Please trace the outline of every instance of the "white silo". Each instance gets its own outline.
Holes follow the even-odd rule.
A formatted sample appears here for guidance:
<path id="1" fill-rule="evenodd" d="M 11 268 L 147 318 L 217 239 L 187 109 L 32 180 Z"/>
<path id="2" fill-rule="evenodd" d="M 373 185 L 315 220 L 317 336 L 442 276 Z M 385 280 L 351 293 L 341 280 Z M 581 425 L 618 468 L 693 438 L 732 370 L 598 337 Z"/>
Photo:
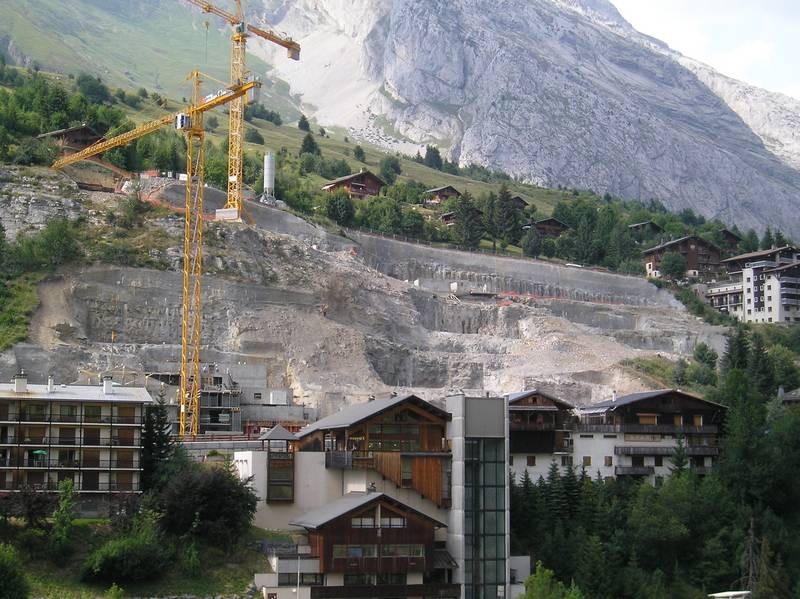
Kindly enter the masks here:
<path id="1" fill-rule="evenodd" d="M 275 164 L 275 155 L 269 150 L 264 157 L 264 165 L 263 169 L 264 173 L 263 192 L 263 197 L 266 199 L 274 199 Z"/>

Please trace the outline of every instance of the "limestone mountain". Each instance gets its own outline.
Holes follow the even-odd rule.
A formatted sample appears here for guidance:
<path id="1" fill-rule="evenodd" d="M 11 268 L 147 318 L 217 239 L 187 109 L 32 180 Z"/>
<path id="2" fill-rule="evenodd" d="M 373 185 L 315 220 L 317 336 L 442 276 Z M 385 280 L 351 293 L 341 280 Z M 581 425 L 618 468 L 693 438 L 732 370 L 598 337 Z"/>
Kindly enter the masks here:
<path id="1" fill-rule="evenodd" d="M 437 143 L 458 163 L 482 163 L 544 186 L 568 185 L 639 199 L 660 198 L 671 209 L 691 208 L 745 227 L 773 225 L 800 237 L 800 221 L 792 218 L 800 190 L 799 101 L 733 80 L 675 52 L 661 42 L 636 32 L 607 0 L 460 0 L 417 2 L 406 0 L 357 1 L 325 0 L 265 0 L 263 16 L 299 39 L 305 52 L 301 64 L 273 63 L 321 124 L 349 125 L 353 134 L 380 141 L 387 127 L 405 150 L 414 144 Z"/>

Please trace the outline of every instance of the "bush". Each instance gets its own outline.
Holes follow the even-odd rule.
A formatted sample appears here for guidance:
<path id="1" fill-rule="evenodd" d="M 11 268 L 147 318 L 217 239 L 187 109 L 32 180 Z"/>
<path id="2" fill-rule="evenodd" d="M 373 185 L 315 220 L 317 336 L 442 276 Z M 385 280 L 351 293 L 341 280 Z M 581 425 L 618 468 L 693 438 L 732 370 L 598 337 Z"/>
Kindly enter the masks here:
<path id="1" fill-rule="evenodd" d="M 26 599 L 29 595 L 30 591 L 30 587 L 21 564 L 14 548 L 9 545 L 4 544 L 0 544 L 0 599 Z"/>
<path id="2" fill-rule="evenodd" d="M 139 516 L 131 533 L 111 540 L 90 554 L 83 566 L 82 579 L 88 581 L 101 581 L 110 582 L 148 580 L 159 576 L 166 566 L 170 554 L 166 548 L 157 527 L 154 516 L 149 511 Z"/>
<path id="3" fill-rule="evenodd" d="M 241 481 L 229 466 L 203 465 L 191 463 L 173 476 L 159 496 L 160 510 L 163 515 L 161 522 L 167 532 L 176 535 L 183 535 L 190 530 L 199 538 L 225 549 L 233 547 L 248 531 L 258 500 L 247 481 Z"/>
<path id="4" fill-rule="evenodd" d="M 245 140 L 248 142 L 257 144 L 262 145 L 264 144 L 264 139 L 260 132 L 253 128 L 247 128 L 245 134 Z"/>

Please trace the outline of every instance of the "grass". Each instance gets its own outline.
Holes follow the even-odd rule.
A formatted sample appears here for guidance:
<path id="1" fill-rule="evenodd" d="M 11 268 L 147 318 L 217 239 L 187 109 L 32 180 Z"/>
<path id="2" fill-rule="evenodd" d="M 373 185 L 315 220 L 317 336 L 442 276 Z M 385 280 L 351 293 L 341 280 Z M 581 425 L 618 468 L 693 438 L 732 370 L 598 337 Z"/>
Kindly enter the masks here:
<path id="1" fill-rule="evenodd" d="M 42 279 L 44 275 L 38 274 L 27 274 L 6 282 L 6 296 L 0 304 L 0 351 L 6 349 L 15 343 L 23 341 L 27 338 L 29 319 L 39 305 L 39 299 L 37 293 L 36 286 Z"/>
<path id="2" fill-rule="evenodd" d="M 131 583 L 120 584 L 126 597 L 177 595 L 216 596 L 222 594 L 241 594 L 252 581 L 254 573 L 268 571 L 269 566 L 264 556 L 252 549 L 257 541 L 266 538 L 291 542 L 290 533 L 276 533 L 253 527 L 240 548 L 227 554 L 214 547 L 201 547 L 203 569 L 199 575 L 189 575 L 183 572 L 179 564 L 179 559 L 175 558 L 162 577 L 154 581 L 135 584 Z M 32 549 L 30 545 L 21 546 L 25 531 L 17 521 L 3 526 L 2 536 L 13 544 L 19 540 L 18 550 L 23 559 L 32 588 L 32 596 L 44 599 L 92 599 L 103 596 L 110 584 L 88 584 L 80 581 L 80 568 L 87 556 L 111 536 L 108 520 L 100 519 L 80 519 L 74 521 L 73 538 L 75 552 L 63 566 L 57 566 L 44 556 L 44 549 Z"/>

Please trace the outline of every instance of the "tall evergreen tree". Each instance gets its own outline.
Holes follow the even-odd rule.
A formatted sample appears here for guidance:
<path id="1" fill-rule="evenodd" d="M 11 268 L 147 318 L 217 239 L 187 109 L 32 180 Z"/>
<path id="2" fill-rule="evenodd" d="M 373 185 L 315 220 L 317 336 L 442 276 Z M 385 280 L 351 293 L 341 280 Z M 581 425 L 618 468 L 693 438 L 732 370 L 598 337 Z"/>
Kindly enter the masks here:
<path id="1" fill-rule="evenodd" d="M 455 209 L 455 224 L 453 228 L 456 242 L 468 248 L 474 248 L 478 246 L 483 233 L 483 228 L 480 214 L 474 205 L 472 197 L 468 192 L 464 192 L 461 197 L 457 199 Z"/>
<path id="2" fill-rule="evenodd" d="M 764 250 L 771 249 L 775 243 L 771 227 L 767 226 L 761 240 L 760 245 L 760 249 Z"/>
<path id="3" fill-rule="evenodd" d="M 486 233 L 492 240 L 493 250 L 496 250 L 496 242 L 499 236 L 497 225 L 497 197 L 493 192 L 489 192 L 483 199 L 481 206 L 483 212 L 482 217 L 483 226 Z"/>
<path id="4" fill-rule="evenodd" d="M 722 371 L 725 373 L 735 369 L 743 370 L 747 368 L 748 362 L 749 344 L 746 329 L 740 325 L 727 332 L 726 350 L 722 360 Z"/>
<path id="5" fill-rule="evenodd" d="M 145 408 L 145 420 L 142 435 L 142 452 L 141 456 L 142 464 L 142 490 L 146 491 L 154 488 L 158 488 L 166 482 L 161 476 L 161 469 L 171 458 L 174 452 L 174 444 L 170 435 L 170 423 L 164 399 L 164 391 L 163 386 L 156 399 L 154 404 Z"/>
<path id="6" fill-rule="evenodd" d="M 502 184 L 497 197 L 497 204 L 495 216 L 495 228 L 497 233 L 506 243 L 515 245 L 518 243 L 522 233 L 520 219 L 520 211 L 513 205 L 511 193 L 505 184 Z"/>
<path id="7" fill-rule="evenodd" d="M 763 337 L 760 333 L 756 332 L 751 335 L 750 340 L 746 371 L 751 385 L 755 387 L 761 396 L 762 401 L 766 401 L 770 397 L 777 392 L 772 362 L 766 348 Z"/>
<path id="8" fill-rule="evenodd" d="M 314 138 L 313 134 L 308 132 L 303 139 L 300 150 L 301 154 L 305 153 L 317 155 L 321 155 L 321 151 L 317 143 Z"/>

